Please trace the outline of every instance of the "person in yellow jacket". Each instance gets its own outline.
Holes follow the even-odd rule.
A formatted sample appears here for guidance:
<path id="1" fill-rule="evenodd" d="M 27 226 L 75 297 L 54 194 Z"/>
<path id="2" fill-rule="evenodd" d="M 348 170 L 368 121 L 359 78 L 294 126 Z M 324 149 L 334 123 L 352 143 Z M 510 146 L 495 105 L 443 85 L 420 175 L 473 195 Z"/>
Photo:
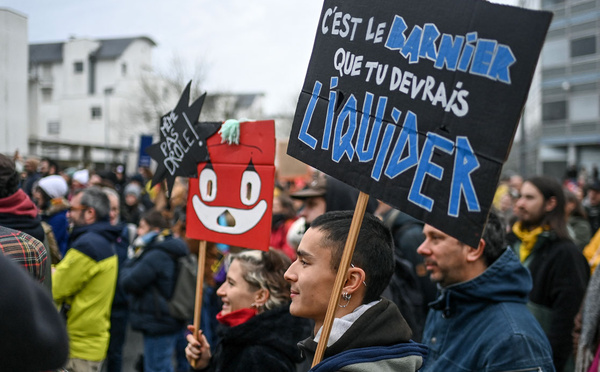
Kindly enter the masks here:
<path id="1" fill-rule="evenodd" d="M 59 305 L 66 320 L 70 346 L 69 359 L 65 368 L 71 372 L 86 372 L 99 371 L 106 356 L 109 341 L 110 313 L 117 280 L 118 261 L 115 253 L 114 244 L 120 234 L 120 229 L 111 225 L 109 221 L 110 204 L 108 198 L 99 188 L 89 188 L 81 191 L 73 197 L 68 215 L 69 220 L 73 226 L 69 247 L 62 261 L 56 266 L 52 276 L 52 289 L 54 301 Z"/>
<path id="2" fill-rule="evenodd" d="M 583 251 L 584 255 L 588 261 L 592 275 L 600 262 L 600 228 L 594 235 L 590 241 L 585 247 Z"/>

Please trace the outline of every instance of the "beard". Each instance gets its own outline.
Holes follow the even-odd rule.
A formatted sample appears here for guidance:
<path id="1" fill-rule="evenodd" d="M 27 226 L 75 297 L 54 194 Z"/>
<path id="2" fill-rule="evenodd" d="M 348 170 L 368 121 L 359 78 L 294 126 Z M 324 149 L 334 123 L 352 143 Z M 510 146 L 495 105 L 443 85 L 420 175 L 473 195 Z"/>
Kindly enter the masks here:
<path id="1" fill-rule="evenodd" d="M 520 215 L 521 226 L 527 230 L 531 230 L 540 226 L 541 226 L 544 220 L 545 216 L 544 210 L 540 209 L 537 213 L 533 214 L 529 213 L 524 216 L 522 211 Z"/>

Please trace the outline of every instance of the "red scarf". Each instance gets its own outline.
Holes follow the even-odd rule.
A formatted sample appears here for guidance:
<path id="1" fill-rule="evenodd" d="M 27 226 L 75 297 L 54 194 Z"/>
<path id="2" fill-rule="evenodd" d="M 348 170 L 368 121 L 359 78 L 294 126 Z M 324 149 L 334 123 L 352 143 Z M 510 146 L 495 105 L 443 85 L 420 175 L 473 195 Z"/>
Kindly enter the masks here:
<path id="1" fill-rule="evenodd" d="M 222 315 L 222 312 L 219 312 L 216 317 L 217 321 L 222 324 L 232 327 L 239 325 L 244 323 L 253 317 L 257 314 L 257 309 L 253 308 L 244 308 L 239 310 L 238 310 Z"/>

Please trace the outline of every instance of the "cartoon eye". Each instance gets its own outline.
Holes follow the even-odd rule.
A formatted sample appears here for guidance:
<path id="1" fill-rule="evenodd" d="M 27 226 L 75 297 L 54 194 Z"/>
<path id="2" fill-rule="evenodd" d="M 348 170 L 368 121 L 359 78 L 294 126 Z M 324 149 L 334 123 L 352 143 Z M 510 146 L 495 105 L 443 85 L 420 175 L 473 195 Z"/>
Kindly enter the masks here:
<path id="1" fill-rule="evenodd" d="M 212 168 L 204 168 L 201 172 L 199 178 L 199 187 L 201 196 L 204 201 L 209 202 L 214 201 L 216 197 L 217 191 L 217 179 L 216 174 Z"/>
<path id="2" fill-rule="evenodd" d="M 259 174 L 252 170 L 247 170 L 243 172 L 241 184 L 240 189 L 240 198 L 243 204 L 248 206 L 254 204 L 258 199 L 261 189 L 261 180 Z"/>

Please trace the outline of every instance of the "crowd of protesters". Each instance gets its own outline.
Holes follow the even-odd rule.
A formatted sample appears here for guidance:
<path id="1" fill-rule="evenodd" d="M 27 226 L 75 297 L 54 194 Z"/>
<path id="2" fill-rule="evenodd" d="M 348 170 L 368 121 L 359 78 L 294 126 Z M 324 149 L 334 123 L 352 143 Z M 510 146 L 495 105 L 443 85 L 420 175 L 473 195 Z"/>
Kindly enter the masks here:
<path id="1" fill-rule="evenodd" d="M 152 187 L 152 172 L 147 167 L 127 176 L 122 166 L 104 171 L 60 167 L 53 159 L 14 160 L 0 154 L 0 225 L 8 239 L 0 242 L 4 254 L 28 269 L 29 273 L 46 288 L 64 321 L 69 341 L 69 356 L 62 366 L 69 371 L 121 371 L 127 328 L 143 333 L 143 355 L 138 364 L 142 371 L 308 370 L 318 342 L 352 213 L 358 197 L 358 191 L 322 173 L 275 185 L 270 250 L 264 253 L 215 243 L 208 243 L 205 269 L 201 331 L 189 326 L 191 322 L 173 317 L 167 307 L 176 279 L 178 258 L 198 252 L 198 241 L 186 237 L 187 180 L 178 177 L 168 198 L 164 183 Z M 490 218 L 479 245 L 474 248 L 377 200 L 370 200 L 344 287 L 323 362 L 313 370 L 322 371 L 359 368 L 402 370 L 516 370 L 597 371 L 600 364 L 600 275 L 595 269 L 600 261 L 600 181 L 597 172 L 590 175 L 571 168 L 563 178 L 503 176 L 497 189 Z M 46 369 L 57 367 L 56 354 Z M 18 240 L 21 251 L 11 250 Z"/>

